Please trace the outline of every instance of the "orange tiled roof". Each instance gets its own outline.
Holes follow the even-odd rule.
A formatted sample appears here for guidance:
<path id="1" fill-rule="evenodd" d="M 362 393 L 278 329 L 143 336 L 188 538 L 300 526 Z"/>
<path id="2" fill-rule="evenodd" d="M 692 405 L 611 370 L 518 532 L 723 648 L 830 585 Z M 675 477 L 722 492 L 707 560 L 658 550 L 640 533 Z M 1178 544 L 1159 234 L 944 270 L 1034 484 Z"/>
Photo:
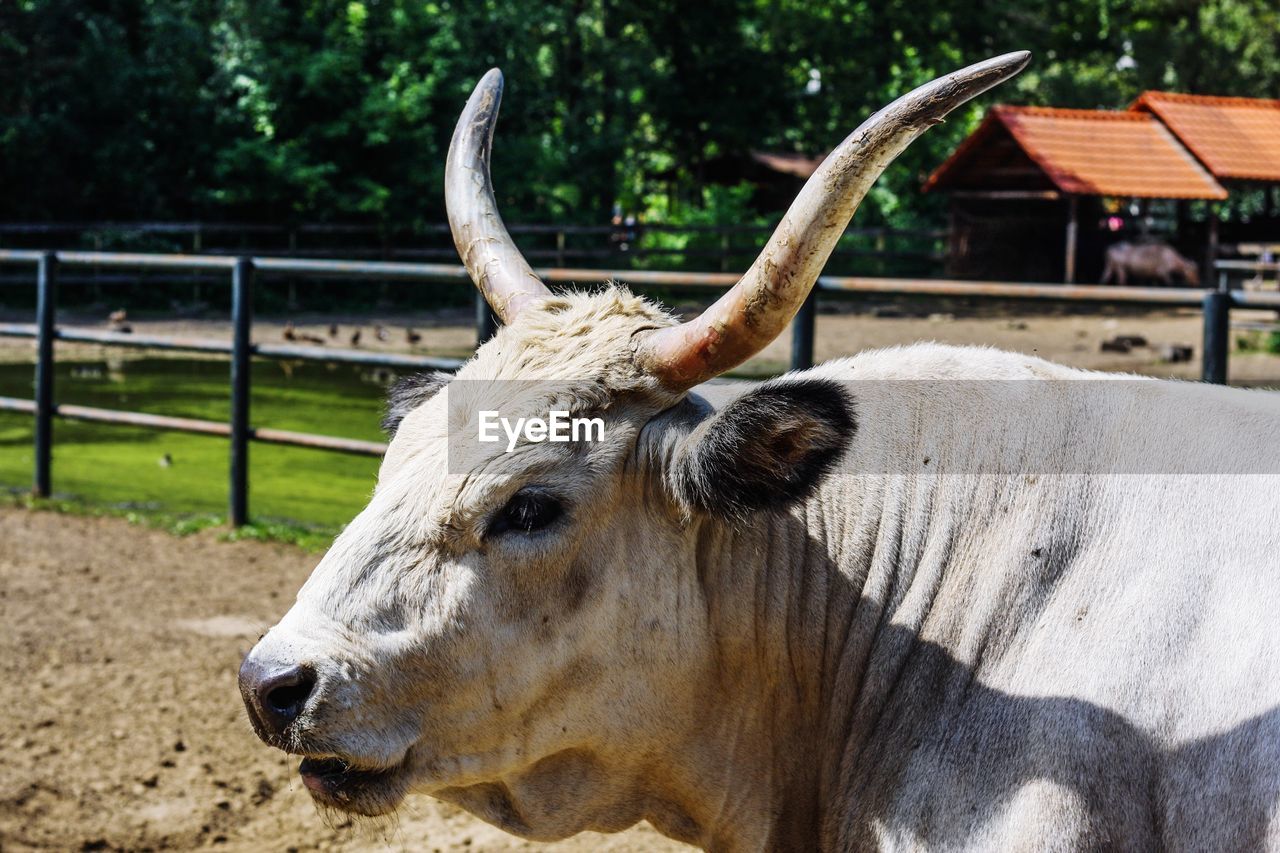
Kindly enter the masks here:
<path id="1" fill-rule="evenodd" d="M 927 179 L 924 190 L 946 187 L 952 174 L 981 149 L 983 142 L 1004 127 L 1014 140 L 1059 190 L 1065 193 L 1127 197 L 1225 199 L 1228 193 L 1155 117 L 1145 113 L 999 105 L 990 110 L 980 127 Z"/>
<path id="2" fill-rule="evenodd" d="M 1280 100 L 1190 95 L 1147 90 L 1130 107 L 1130 111 L 1154 113 L 1214 175 L 1220 178 L 1280 181 Z"/>

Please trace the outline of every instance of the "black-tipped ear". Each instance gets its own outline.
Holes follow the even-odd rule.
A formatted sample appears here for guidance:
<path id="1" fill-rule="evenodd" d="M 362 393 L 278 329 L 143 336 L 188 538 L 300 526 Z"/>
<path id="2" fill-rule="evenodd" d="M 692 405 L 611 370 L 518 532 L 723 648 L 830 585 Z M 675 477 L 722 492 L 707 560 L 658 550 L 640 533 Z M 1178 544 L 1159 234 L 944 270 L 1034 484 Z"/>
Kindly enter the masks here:
<path id="1" fill-rule="evenodd" d="M 415 374 L 400 379 L 390 387 L 388 393 L 386 411 L 381 423 L 382 428 L 389 437 L 393 437 L 404 417 L 415 408 L 433 396 L 452 379 L 452 374 L 435 371 L 434 372 Z"/>
<path id="2" fill-rule="evenodd" d="M 853 404 L 846 390 L 833 380 L 799 379 L 768 382 L 736 399 L 690 434 L 674 468 L 675 486 L 682 500 L 694 510 L 738 519 L 756 510 L 782 508 L 812 494 L 851 441 L 856 428 Z"/>

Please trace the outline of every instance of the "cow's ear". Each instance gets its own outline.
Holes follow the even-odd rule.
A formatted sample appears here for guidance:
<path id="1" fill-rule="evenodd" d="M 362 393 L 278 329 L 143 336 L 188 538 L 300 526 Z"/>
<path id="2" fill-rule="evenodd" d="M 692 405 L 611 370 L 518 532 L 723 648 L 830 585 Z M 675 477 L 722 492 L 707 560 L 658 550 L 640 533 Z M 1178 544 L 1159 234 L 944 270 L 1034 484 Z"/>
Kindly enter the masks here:
<path id="1" fill-rule="evenodd" d="M 386 411 L 381 423 L 382 428 L 390 438 L 394 436 L 403 418 L 419 405 L 433 396 L 452 379 L 451 374 L 435 371 L 433 372 L 416 374 L 401 378 L 391 386 L 388 392 Z"/>
<path id="2" fill-rule="evenodd" d="M 675 491 L 691 510 L 739 519 L 756 510 L 781 508 L 811 495 L 838 460 L 853 437 L 856 425 L 852 400 L 840 383 L 821 379 L 781 380 L 766 383 L 734 400 L 691 432 L 677 455 L 673 469 Z"/>

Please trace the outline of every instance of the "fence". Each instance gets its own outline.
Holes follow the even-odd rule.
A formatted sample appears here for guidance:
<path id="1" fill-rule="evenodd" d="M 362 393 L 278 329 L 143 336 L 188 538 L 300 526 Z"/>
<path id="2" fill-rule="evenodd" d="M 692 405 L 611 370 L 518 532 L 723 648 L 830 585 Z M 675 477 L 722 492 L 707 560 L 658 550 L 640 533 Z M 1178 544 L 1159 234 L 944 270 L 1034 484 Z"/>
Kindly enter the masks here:
<path id="1" fill-rule="evenodd" d="M 451 261 L 457 257 L 447 223 L 429 223 L 409 229 L 353 224 L 307 223 L 275 225 L 245 223 L 147 222 L 19 223 L 0 223 L 0 242 L 26 249 L 77 246 L 94 251 L 132 251 L 424 262 Z M 508 224 L 524 255 L 533 262 L 554 266 L 600 266 L 612 269 L 654 266 L 664 269 L 690 264 L 696 269 L 710 268 L 728 271 L 749 265 L 773 229 L 773 225 L 686 225 L 638 222 L 594 225 Z M 831 269 L 857 262 L 863 270 L 876 263 L 890 274 L 923 275 L 940 271 L 946 252 L 946 229 L 847 228 L 832 255 Z"/>
<path id="2" fill-rule="evenodd" d="M 37 306 L 35 324 L 0 324 L 0 337 L 35 338 L 37 345 L 34 400 L 0 397 L 0 410 L 29 413 L 35 417 L 33 493 L 40 498 L 52 495 L 53 417 L 224 436 L 230 442 L 229 522 L 237 527 L 248 520 L 248 446 L 250 441 L 299 446 L 363 455 L 381 455 L 385 444 L 252 426 L 249 412 L 250 366 L 252 357 L 354 363 L 423 369 L 453 369 L 459 360 L 291 345 L 254 344 L 250 338 L 254 282 L 258 275 L 317 276 L 471 285 L 464 267 L 452 265 L 285 258 L 0 250 L 0 264 L 36 265 Z M 1226 383 L 1231 307 L 1241 306 L 1280 309 L 1280 294 L 1231 290 L 1230 277 L 1248 272 L 1275 271 L 1278 265 L 1222 261 L 1217 290 L 1021 284 L 941 280 L 822 276 L 792 324 L 791 368 L 812 367 L 818 292 L 834 292 L 897 296 L 905 295 L 1021 299 L 1078 302 L 1200 306 L 1203 312 L 1203 380 Z M 54 372 L 55 340 L 121 347 L 230 354 L 230 411 L 228 423 L 55 403 Z M 57 284 L 60 267 L 86 266 L 220 272 L 228 276 L 232 292 L 232 341 L 141 335 L 57 326 Z M 536 271 L 547 283 L 601 283 L 621 278 L 636 286 L 668 286 L 721 289 L 735 284 L 735 274 L 552 268 Z M 480 343 L 493 333 L 494 316 L 476 293 L 477 338 Z"/>

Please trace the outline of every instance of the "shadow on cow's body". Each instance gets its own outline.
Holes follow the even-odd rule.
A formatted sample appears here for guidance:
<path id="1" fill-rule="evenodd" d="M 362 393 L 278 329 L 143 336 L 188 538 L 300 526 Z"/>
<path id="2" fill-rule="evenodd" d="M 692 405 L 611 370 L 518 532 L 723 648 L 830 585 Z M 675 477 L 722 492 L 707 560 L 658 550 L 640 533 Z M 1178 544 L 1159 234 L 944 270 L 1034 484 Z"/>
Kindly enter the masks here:
<path id="1" fill-rule="evenodd" d="M 1017 696 L 981 685 L 972 669 L 955 661 L 945 650 L 903 632 L 902 642 L 909 647 L 902 677 L 872 727 L 844 755 L 845 798 L 829 817 L 833 826 L 847 827 L 827 849 L 928 848 L 932 849 L 1197 850 L 1263 850 L 1276 846 L 1275 810 L 1280 797 L 1280 785 L 1257 770 L 1280 765 L 1280 706 L 1252 717 L 1223 732 L 1179 745 L 1162 743 L 1118 713 L 1089 702 L 1069 698 Z M 939 705 L 922 713 L 920 700 Z"/>

